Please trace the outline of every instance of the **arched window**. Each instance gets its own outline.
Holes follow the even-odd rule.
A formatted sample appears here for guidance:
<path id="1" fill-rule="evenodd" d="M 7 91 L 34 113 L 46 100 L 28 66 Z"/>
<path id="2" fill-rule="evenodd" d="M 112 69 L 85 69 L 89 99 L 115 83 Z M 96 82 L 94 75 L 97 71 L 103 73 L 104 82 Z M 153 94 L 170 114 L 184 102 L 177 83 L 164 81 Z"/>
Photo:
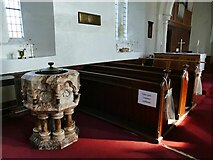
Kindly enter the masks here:
<path id="1" fill-rule="evenodd" d="M 23 38 L 24 36 L 23 27 L 22 18 L 21 9 L 20 0 L 5 0 L 6 14 L 7 18 L 8 30 L 10 39 L 11 38 Z"/>

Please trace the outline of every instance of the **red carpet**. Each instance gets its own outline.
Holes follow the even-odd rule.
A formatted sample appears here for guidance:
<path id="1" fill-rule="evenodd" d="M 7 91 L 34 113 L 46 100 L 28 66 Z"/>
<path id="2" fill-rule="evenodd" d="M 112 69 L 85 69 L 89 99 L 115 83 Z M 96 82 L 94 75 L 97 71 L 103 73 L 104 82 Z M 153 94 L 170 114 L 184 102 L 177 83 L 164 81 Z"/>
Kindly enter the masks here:
<path id="1" fill-rule="evenodd" d="M 206 92 L 206 95 L 197 97 L 198 106 L 193 109 L 182 123 L 169 133 L 169 135 L 164 139 L 162 143 L 166 145 L 184 152 L 193 156 L 200 159 L 213 158 L 212 152 L 213 144 L 213 110 L 212 111 L 213 103 L 213 75 L 204 75 L 203 78 L 203 88 Z"/>
<path id="2" fill-rule="evenodd" d="M 123 130 L 105 122 L 95 118 L 89 116 L 82 113 L 76 113 L 74 118 L 80 129 L 80 133 L 78 142 L 62 150 L 42 151 L 37 150 L 32 148 L 30 144 L 28 139 L 32 132 L 32 123 L 29 116 L 22 117 L 18 119 L 9 121 L 3 123 L 3 158 L 184 158 L 183 156 L 176 153 L 168 150 L 157 144 L 148 143 L 145 139 L 138 137 Z"/>
<path id="3" fill-rule="evenodd" d="M 12 119 L 8 121 L 4 121 L 2 127 L 3 131 L 2 138 L 2 153 L 3 158 L 54 158 L 58 159 L 65 158 L 139 158 L 162 158 L 166 159 L 170 158 L 181 159 L 187 159 L 182 155 L 167 149 L 158 144 L 154 144 L 150 143 L 145 139 L 129 133 L 122 129 L 98 119 L 85 114 L 76 112 L 73 118 L 80 130 L 79 139 L 76 143 L 62 150 L 40 151 L 32 148 L 28 139 L 32 133 L 32 124 L 31 117 L 27 115 L 16 119 Z M 199 104 L 178 127 L 171 131 L 163 142 L 166 145 L 184 152 L 200 159 L 212 157 L 211 151 L 212 147 L 212 95 L 212 81 L 208 79 L 213 77 L 204 77 L 204 88 L 206 91 L 206 96 L 201 96 L 199 100 Z"/>

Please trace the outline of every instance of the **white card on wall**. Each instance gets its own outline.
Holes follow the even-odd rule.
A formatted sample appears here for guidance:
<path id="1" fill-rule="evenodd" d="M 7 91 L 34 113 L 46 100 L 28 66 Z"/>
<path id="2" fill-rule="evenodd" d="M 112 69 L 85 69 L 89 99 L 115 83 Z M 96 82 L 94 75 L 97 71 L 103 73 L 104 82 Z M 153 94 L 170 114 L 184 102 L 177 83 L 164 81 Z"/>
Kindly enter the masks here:
<path id="1" fill-rule="evenodd" d="M 156 108 L 157 98 L 157 93 L 144 90 L 139 89 L 138 92 L 138 103 L 144 105 Z"/>

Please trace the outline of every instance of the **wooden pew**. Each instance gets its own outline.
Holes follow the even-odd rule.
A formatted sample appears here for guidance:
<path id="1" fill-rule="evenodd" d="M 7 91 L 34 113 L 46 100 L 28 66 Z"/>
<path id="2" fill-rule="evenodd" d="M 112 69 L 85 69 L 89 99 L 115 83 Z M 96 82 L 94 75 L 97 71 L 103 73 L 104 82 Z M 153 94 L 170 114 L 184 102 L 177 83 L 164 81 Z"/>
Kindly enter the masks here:
<path id="1" fill-rule="evenodd" d="M 164 74 L 162 69 L 161 72 L 147 71 L 142 70 L 138 69 L 126 68 L 111 66 L 104 65 L 98 64 L 100 65 L 90 65 L 83 69 L 86 70 L 101 73 L 111 74 L 121 76 L 133 78 L 150 81 L 157 82 L 161 82 Z M 176 118 L 177 119 L 185 114 L 187 91 L 188 83 L 187 72 L 187 68 L 185 68 L 185 72 L 181 73 L 183 74 L 173 75 L 172 78 L 173 93 L 175 110 Z"/>
<path id="2" fill-rule="evenodd" d="M 195 72 L 201 62 L 202 64 L 203 62 L 192 60 L 179 60 L 175 59 L 161 58 L 139 58 L 137 59 L 128 60 L 118 61 L 113 61 L 116 62 L 121 63 L 132 64 L 146 66 L 150 66 L 160 68 L 168 68 L 172 70 L 182 70 L 182 66 L 186 64 L 190 65 L 189 66 L 188 71 L 191 72 Z"/>
<path id="3" fill-rule="evenodd" d="M 95 72 L 102 73 L 110 74 L 115 75 L 126 77 L 139 79 L 144 80 L 156 82 L 161 82 L 165 71 L 163 69 L 162 71 L 157 73 L 158 72 L 152 72 L 140 70 L 128 68 L 123 68 L 119 67 L 109 66 L 99 64 L 95 64 L 91 65 L 85 66 L 83 70 Z"/>
<path id="4" fill-rule="evenodd" d="M 164 69 L 163 67 L 147 66 L 142 66 L 141 63 L 142 63 L 141 60 L 137 59 L 135 59 L 131 61 L 133 62 L 129 61 L 131 60 L 125 61 L 118 61 L 105 63 L 105 65 L 115 66 L 120 67 L 136 69 L 144 70 L 149 71 L 156 72 L 160 72 Z M 186 103 L 187 108 L 191 108 L 195 103 L 193 99 L 194 95 L 195 82 L 198 75 L 195 70 L 197 69 L 198 69 L 196 65 L 196 69 L 194 67 L 194 70 L 190 69 L 193 71 L 189 71 L 189 67 L 187 68 L 189 81 L 188 82 L 188 89 Z M 177 69 L 173 68 L 171 71 L 170 76 L 173 82 L 173 75 L 177 75 L 182 76 L 184 72 L 186 75 L 185 70 L 183 73 L 183 67 L 182 70 Z"/>
<path id="5" fill-rule="evenodd" d="M 136 133 L 140 135 L 144 135 L 152 140 L 156 142 L 165 135 L 172 126 L 169 125 L 164 113 L 165 109 L 164 107 L 165 103 L 165 96 L 167 92 L 166 81 L 168 81 L 168 76 L 166 73 L 161 82 L 154 82 L 146 81 L 138 79 L 114 75 L 100 73 L 80 70 L 81 90 L 81 100 L 78 109 L 91 114 L 98 117 L 125 128 Z M 151 107 L 144 104 L 138 104 L 138 95 L 139 91 L 143 90 L 155 93 L 157 94 L 157 99 L 155 107 Z"/>
<path id="6" fill-rule="evenodd" d="M 169 59 L 157 58 L 153 58 L 153 66 L 158 67 L 164 67 L 168 68 L 173 69 L 181 70 L 183 65 L 186 64 L 190 65 L 189 66 L 189 69 L 187 70 L 194 72 L 195 72 L 200 62 L 198 61 L 183 60 Z"/>
<path id="7" fill-rule="evenodd" d="M 165 67 L 166 66 L 171 69 L 180 69 L 180 66 L 187 63 L 189 66 L 189 78 L 192 80 L 189 83 L 189 87 L 190 87 L 192 91 L 188 94 L 190 94 L 192 98 L 191 103 L 192 101 L 192 103 L 191 107 L 196 106 L 196 102 L 194 100 L 197 94 L 202 94 L 202 89 L 198 89 L 200 88 L 199 85 L 198 81 L 200 81 L 201 83 L 201 88 L 202 88 L 201 76 L 202 74 L 202 63 L 206 63 L 205 62 L 201 62 L 196 60 L 196 57 L 194 61 L 193 58 L 194 60 L 193 56 L 191 61 L 189 57 L 189 60 L 170 59 L 156 58 L 153 59 L 153 66 L 161 67 Z M 189 98 L 188 100 L 190 100 Z"/>
<path id="8" fill-rule="evenodd" d="M 164 66 L 167 65 L 173 67 L 178 68 L 180 69 L 182 65 L 186 62 L 191 66 L 189 67 L 196 68 L 197 64 L 197 62 L 199 62 L 199 66 L 201 69 L 202 70 L 204 69 L 205 59 L 205 54 L 189 53 L 154 53 L 153 58 L 153 65 L 156 66 L 164 64 L 162 62 L 163 61 L 165 63 Z M 161 60 L 162 58 L 162 61 Z M 190 71 L 190 68 L 189 69 Z"/>
<path id="9" fill-rule="evenodd" d="M 28 109 L 22 105 L 21 90 L 21 81 L 18 75 L 19 75 L 19 73 L 15 73 L 13 74 L 8 74 L 0 75 L 0 86 L 2 90 L 10 90 L 10 95 L 12 92 L 12 96 L 7 99 L 6 97 L 4 100 L 5 95 L 2 98 L 1 106 L 0 111 L 0 118 L 2 118 L 2 120 L 8 120 L 6 119 L 17 117 L 22 115 L 28 112 Z M 2 93 L 4 94 L 6 93 Z M 13 96 L 14 94 L 14 98 Z"/>

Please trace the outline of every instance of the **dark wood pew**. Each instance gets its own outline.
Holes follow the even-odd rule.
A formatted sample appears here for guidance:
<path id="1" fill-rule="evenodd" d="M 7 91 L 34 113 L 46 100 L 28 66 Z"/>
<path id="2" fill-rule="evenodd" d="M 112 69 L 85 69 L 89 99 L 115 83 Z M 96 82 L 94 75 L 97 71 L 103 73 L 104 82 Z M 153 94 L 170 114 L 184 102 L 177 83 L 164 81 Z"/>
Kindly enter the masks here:
<path id="1" fill-rule="evenodd" d="M 164 67 L 172 69 L 181 70 L 183 65 L 186 64 L 190 65 L 189 66 L 189 69 L 187 70 L 194 72 L 195 72 L 197 68 L 200 63 L 199 61 L 182 60 L 170 59 L 156 58 L 153 58 L 153 65 L 151 66 L 160 67 Z"/>
<path id="2" fill-rule="evenodd" d="M 182 70 L 182 66 L 186 64 L 190 65 L 189 66 L 188 71 L 190 71 L 195 72 L 201 62 L 202 64 L 203 62 L 192 60 L 179 60 L 175 59 L 155 58 L 139 58 L 137 59 L 128 60 L 118 61 L 113 61 L 116 62 L 121 63 L 132 64 L 146 66 L 150 66 L 160 68 L 168 68 L 172 70 Z"/>
<path id="3" fill-rule="evenodd" d="M 81 100 L 78 109 L 91 114 L 98 117 L 125 128 L 138 134 L 144 135 L 152 140 L 156 142 L 165 135 L 172 126 L 168 125 L 168 121 L 165 116 L 165 107 L 164 109 L 165 101 L 165 96 L 167 92 L 166 83 L 168 81 L 168 77 L 167 73 L 162 79 L 161 82 L 154 82 L 146 81 L 134 78 L 130 78 L 121 76 L 107 74 L 80 70 L 81 92 Z M 154 107 L 146 106 L 148 105 L 138 103 L 138 97 L 139 91 L 143 90 L 155 93 L 157 94 L 156 106 Z"/>
<path id="4" fill-rule="evenodd" d="M 87 71 L 91 71 L 94 72 L 110 74 L 115 75 L 126 77 L 138 79 L 150 81 L 157 82 L 161 82 L 163 77 L 164 73 L 166 70 L 162 70 L 161 72 L 154 72 L 146 71 L 135 69 L 129 68 L 125 68 L 110 66 L 98 64 L 95 64 L 91 65 L 85 66 L 83 70 Z"/>
<path id="5" fill-rule="evenodd" d="M 105 65 L 107 65 L 119 67 L 128 68 L 137 69 L 154 72 L 163 72 L 161 71 L 166 68 L 161 67 L 149 66 L 143 66 L 142 67 L 141 62 L 138 58 L 137 60 L 134 59 L 132 63 L 130 60 L 126 61 L 118 61 L 105 63 Z M 195 103 L 193 99 L 194 95 L 195 81 L 198 76 L 196 73 L 195 68 L 193 71 L 189 71 L 189 66 L 187 69 L 188 73 L 188 78 L 189 79 L 188 84 L 188 89 L 186 102 L 186 106 L 189 108 L 191 108 Z M 183 78 L 182 76 L 183 74 L 184 73 L 187 74 L 185 71 L 183 72 L 184 68 L 182 68 L 182 70 L 177 69 L 173 68 L 171 71 L 170 76 L 173 82 L 173 75 L 179 75 L 179 76 Z"/>
<path id="6" fill-rule="evenodd" d="M 201 56 L 200 54 L 188 53 L 189 54 L 181 53 L 154 53 L 153 58 L 153 66 L 163 66 L 167 65 L 168 67 L 173 68 L 181 69 L 182 65 L 186 63 L 190 66 L 189 70 L 191 71 L 191 68 L 193 71 L 195 67 L 196 69 L 197 63 L 201 63 Z"/>
<path id="7" fill-rule="evenodd" d="M 134 78 L 138 78 L 142 80 L 152 81 L 159 82 L 162 80 L 163 72 L 162 68 L 157 72 L 153 70 L 151 71 L 147 71 L 139 69 L 143 66 L 138 68 L 134 67 L 133 69 L 129 67 L 123 68 L 122 66 L 118 67 L 118 65 L 116 66 L 117 63 L 111 62 L 109 65 L 109 63 L 101 65 L 102 64 L 96 65 L 89 65 L 89 66 L 85 68 L 85 70 L 110 74 Z M 176 119 L 178 119 L 184 115 L 186 110 L 186 101 L 188 84 L 188 80 L 187 67 L 186 67 L 183 72 L 179 73 L 180 72 L 179 70 L 177 75 L 172 74 L 172 82 L 173 94 L 175 109 Z M 115 64 L 115 66 L 110 66 L 111 63 Z"/>
<path id="8" fill-rule="evenodd" d="M 5 75 L 0 75 L 0 86 L 3 91 L 3 88 L 11 90 L 12 93 L 13 91 L 15 95 L 14 98 L 15 99 L 5 100 L 4 97 L 2 97 L 2 101 L 0 105 L 1 105 L 0 112 L 0 118 L 2 118 L 2 120 L 5 120 L 9 118 L 13 118 L 25 114 L 28 110 L 27 108 L 23 106 L 21 96 L 21 81 L 17 74 L 3 74 Z M 3 94 L 5 94 L 4 92 Z"/>
<path id="9" fill-rule="evenodd" d="M 199 86 L 197 82 L 200 81 L 201 81 L 202 69 L 200 68 L 203 62 L 199 61 L 200 59 L 198 54 L 195 58 L 192 54 L 192 57 L 187 57 L 190 55 L 186 55 L 188 56 L 181 54 L 183 55 L 175 55 L 177 56 L 172 55 L 174 59 L 169 59 L 161 58 L 161 56 L 160 55 L 158 59 L 158 57 L 153 59 L 153 66 L 161 67 L 165 67 L 166 66 L 171 69 L 180 69 L 180 66 L 187 63 L 189 66 L 189 78 L 192 80 L 189 82 L 189 86 L 192 90 L 192 92 L 190 92 L 192 99 L 192 103 L 191 107 L 196 106 L 194 99 L 196 96 L 198 92 L 201 92 L 198 94 L 202 94 L 202 91 L 199 91 L 198 87 Z M 177 58 L 178 56 L 182 57 L 186 57 L 183 59 L 179 59 Z"/>

